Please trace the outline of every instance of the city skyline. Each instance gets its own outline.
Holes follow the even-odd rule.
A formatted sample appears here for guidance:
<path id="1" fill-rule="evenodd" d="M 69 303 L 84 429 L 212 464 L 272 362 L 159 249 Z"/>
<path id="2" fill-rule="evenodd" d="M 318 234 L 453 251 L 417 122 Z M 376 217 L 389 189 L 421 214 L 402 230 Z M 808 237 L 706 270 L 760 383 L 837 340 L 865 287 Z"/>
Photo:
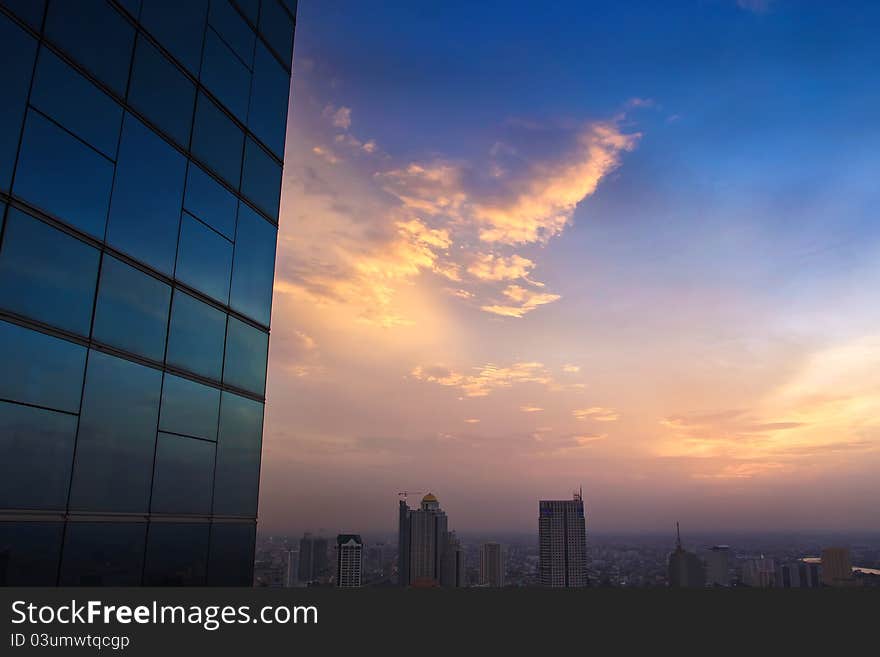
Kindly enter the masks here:
<path id="1" fill-rule="evenodd" d="M 877 527 L 878 452 L 880 313 L 872 295 L 880 275 L 880 236 L 871 215 L 876 204 L 878 94 L 871 72 L 880 59 L 874 33 L 876 4 L 714 1 L 702 3 L 588 3 L 546 6 L 512 2 L 503 12 L 470 3 L 365 5 L 339 2 L 302 3 L 299 12 L 270 349 L 260 513 L 262 531 L 328 526 L 357 532 L 394 528 L 393 498 L 402 489 L 434 489 L 460 530 L 532 530 L 535 502 L 583 486 L 589 527 L 602 531 L 667 531 L 676 520 L 691 529 L 840 529 Z"/>

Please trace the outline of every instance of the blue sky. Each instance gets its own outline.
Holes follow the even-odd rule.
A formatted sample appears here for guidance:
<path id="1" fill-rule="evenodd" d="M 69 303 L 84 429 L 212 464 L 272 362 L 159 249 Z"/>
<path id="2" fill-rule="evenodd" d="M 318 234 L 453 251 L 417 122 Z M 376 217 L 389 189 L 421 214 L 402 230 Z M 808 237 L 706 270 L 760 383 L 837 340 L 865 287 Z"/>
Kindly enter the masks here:
<path id="1" fill-rule="evenodd" d="M 464 530 L 495 523 L 499 529 L 529 529 L 538 497 L 565 495 L 582 482 L 597 526 L 607 529 L 659 529 L 679 518 L 693 527 L 864 527 L 880 453 L 880 386 L 872 374 L 880 364 L 880 335 L 875 291 L 880 280 L 878 85 L 880 5 L 866 3 L 707 0 L 700 2 L 507 2 L 368 2 L 302 1 L 299 9 L 271 348 L 262 514 L 281 529 L 294 513 L 302 530 L 334 523 L 351 531 L 391 526 L 396 490 L 433 488 Z M 356 513 L 345 504 L 347 494 L 357 494 L 365 506 Z M 651 503 L 634 504 L 634 493 L 648 491 Z"/>

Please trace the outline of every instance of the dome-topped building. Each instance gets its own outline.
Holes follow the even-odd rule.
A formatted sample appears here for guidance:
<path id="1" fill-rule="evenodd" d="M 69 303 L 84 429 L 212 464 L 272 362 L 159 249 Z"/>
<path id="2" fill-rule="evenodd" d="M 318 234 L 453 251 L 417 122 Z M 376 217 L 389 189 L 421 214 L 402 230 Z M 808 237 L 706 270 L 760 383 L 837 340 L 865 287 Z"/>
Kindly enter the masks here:
<path id="1" fill-rule="evenodd" d="M 439 501 L 435 495 L 429 492 L 422 498 L 421 505 L 421 509 L 439 509 Z"/>

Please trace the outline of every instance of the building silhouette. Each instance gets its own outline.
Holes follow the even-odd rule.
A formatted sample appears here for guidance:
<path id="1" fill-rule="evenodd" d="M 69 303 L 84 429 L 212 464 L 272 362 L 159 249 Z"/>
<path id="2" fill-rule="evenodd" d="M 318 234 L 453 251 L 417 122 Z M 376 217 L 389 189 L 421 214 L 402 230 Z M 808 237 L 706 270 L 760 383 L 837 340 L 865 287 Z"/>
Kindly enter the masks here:
<path id="1" fill-rule="evenodd" d="M 539 585 L 550 587 L 583 587 L 588 585 L 586 542 L 586 531 L 582 493 L 576 492 L 571 500 L 545 500 L 539 502 Z"/>
<path id="2" fill-rule="evenodd" d="M 0 464 L 0 585 L 252 585 L 270 315 L 296 4 L 295 0 L 132 2 L 85 0 L 78 2 L 0 2 L 0 337 Z"/>
<path id="3" fill-rule="evenodd" d="M 703 588 L 706 584 L 706 573 L 704 564 L 696 554 L 685 550 L 682 545 L 679 526 L 676 522 L 676 546 L 673 552 L 668 557 L 668 583 L 670 588 Z"/>
<path id="4" fill-rule="evenodd" d="M 339 534 L 336 541 L 336 587 L 341 588 L 358 588 L 362 586 L 362 575 L 364 558 L 363 543 L 360 536 L 355 534 Z"/>
<path id="5" fill-rule="evenodd" d="M 316 537 L 309 533 L 305 533 L 300 542 L 298 569 L 298 581 L 305 584 L 322 581 L 329 576 L 328 547 L 328 540 L 323 537 Z"/>
<path id="6" fill-rule="evenodd" d="M 479 582 L 481 586 L 496 587 L 504 587 L 504 557 L 502 547 L 498 542 L 485 542 L 480 547 L 480 577 Z"/>
<path id="7" fill-rule="evenodd" d="M 439 585 L 448 586 L 462 586 L 464 582 L 464 570 L 463 555 L 460 544 L 453 532 L 449 532 L 446 513 L 440 508 L 439 501 L 431 492 L 422 497 L 419 509 L 410 509 L 404 499 L 399 502 L 399 520 L 398 543 L 399 547 L 398 568 L 398 585 L 403 586 L 413 586 L 426 587 Z"/>
<path id="8" fill-rule="evenodd" d="M 852 585 L 853 581 L 852 566 L 849 548 L 839 547 L 830 547 L 822 550 L 821 555 L 822 581 L 825 586 L 847 586 Z"/>
<path id="9" fill-rule="evenodd" d="M 741 583 L 752 588 L 769 588 L 775 586 L 777 578 L 776 564 L 774 559 L 762 556 L 758 558 L 752 558 L 744 560 L 741 567 Z"/>
<path id="10" fill-rule="evenodd" d="M 709 549 L 705 554 L 706 574 L 706 583 L 710 586 L 716 586 L 726 587 L 730 585 L 729 566 L 729 547 L 726 545 L 716 545 Z"/>

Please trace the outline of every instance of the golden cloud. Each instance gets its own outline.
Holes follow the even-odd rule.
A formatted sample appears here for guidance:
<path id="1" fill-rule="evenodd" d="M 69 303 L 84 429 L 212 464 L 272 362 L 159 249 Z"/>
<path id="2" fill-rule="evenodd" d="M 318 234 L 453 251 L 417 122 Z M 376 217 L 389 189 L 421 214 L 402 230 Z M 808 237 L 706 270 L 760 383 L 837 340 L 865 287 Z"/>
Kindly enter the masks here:
<path id="1" fill-rule="evenodd" d="M 483 311 L 502 316 L 520 318 L 542 305 L 548 304 L 560 299 L 560 295 L 550 293 L 538 292 L 516 285 L 509 285 L 503 292 L 504 296 L 512 303 L 499 303 L 480 306 Z"/>
<path id="2" fill-rule="evenodd" d="M 613 409 L 601 407 L 592 407 L 584 409 L 576 409 L 572 411 L 572 415 L 579 420 L 583 420 L 590 419 L 601 422 L 613 422 L 619 420 L 619 414 Z"/>

